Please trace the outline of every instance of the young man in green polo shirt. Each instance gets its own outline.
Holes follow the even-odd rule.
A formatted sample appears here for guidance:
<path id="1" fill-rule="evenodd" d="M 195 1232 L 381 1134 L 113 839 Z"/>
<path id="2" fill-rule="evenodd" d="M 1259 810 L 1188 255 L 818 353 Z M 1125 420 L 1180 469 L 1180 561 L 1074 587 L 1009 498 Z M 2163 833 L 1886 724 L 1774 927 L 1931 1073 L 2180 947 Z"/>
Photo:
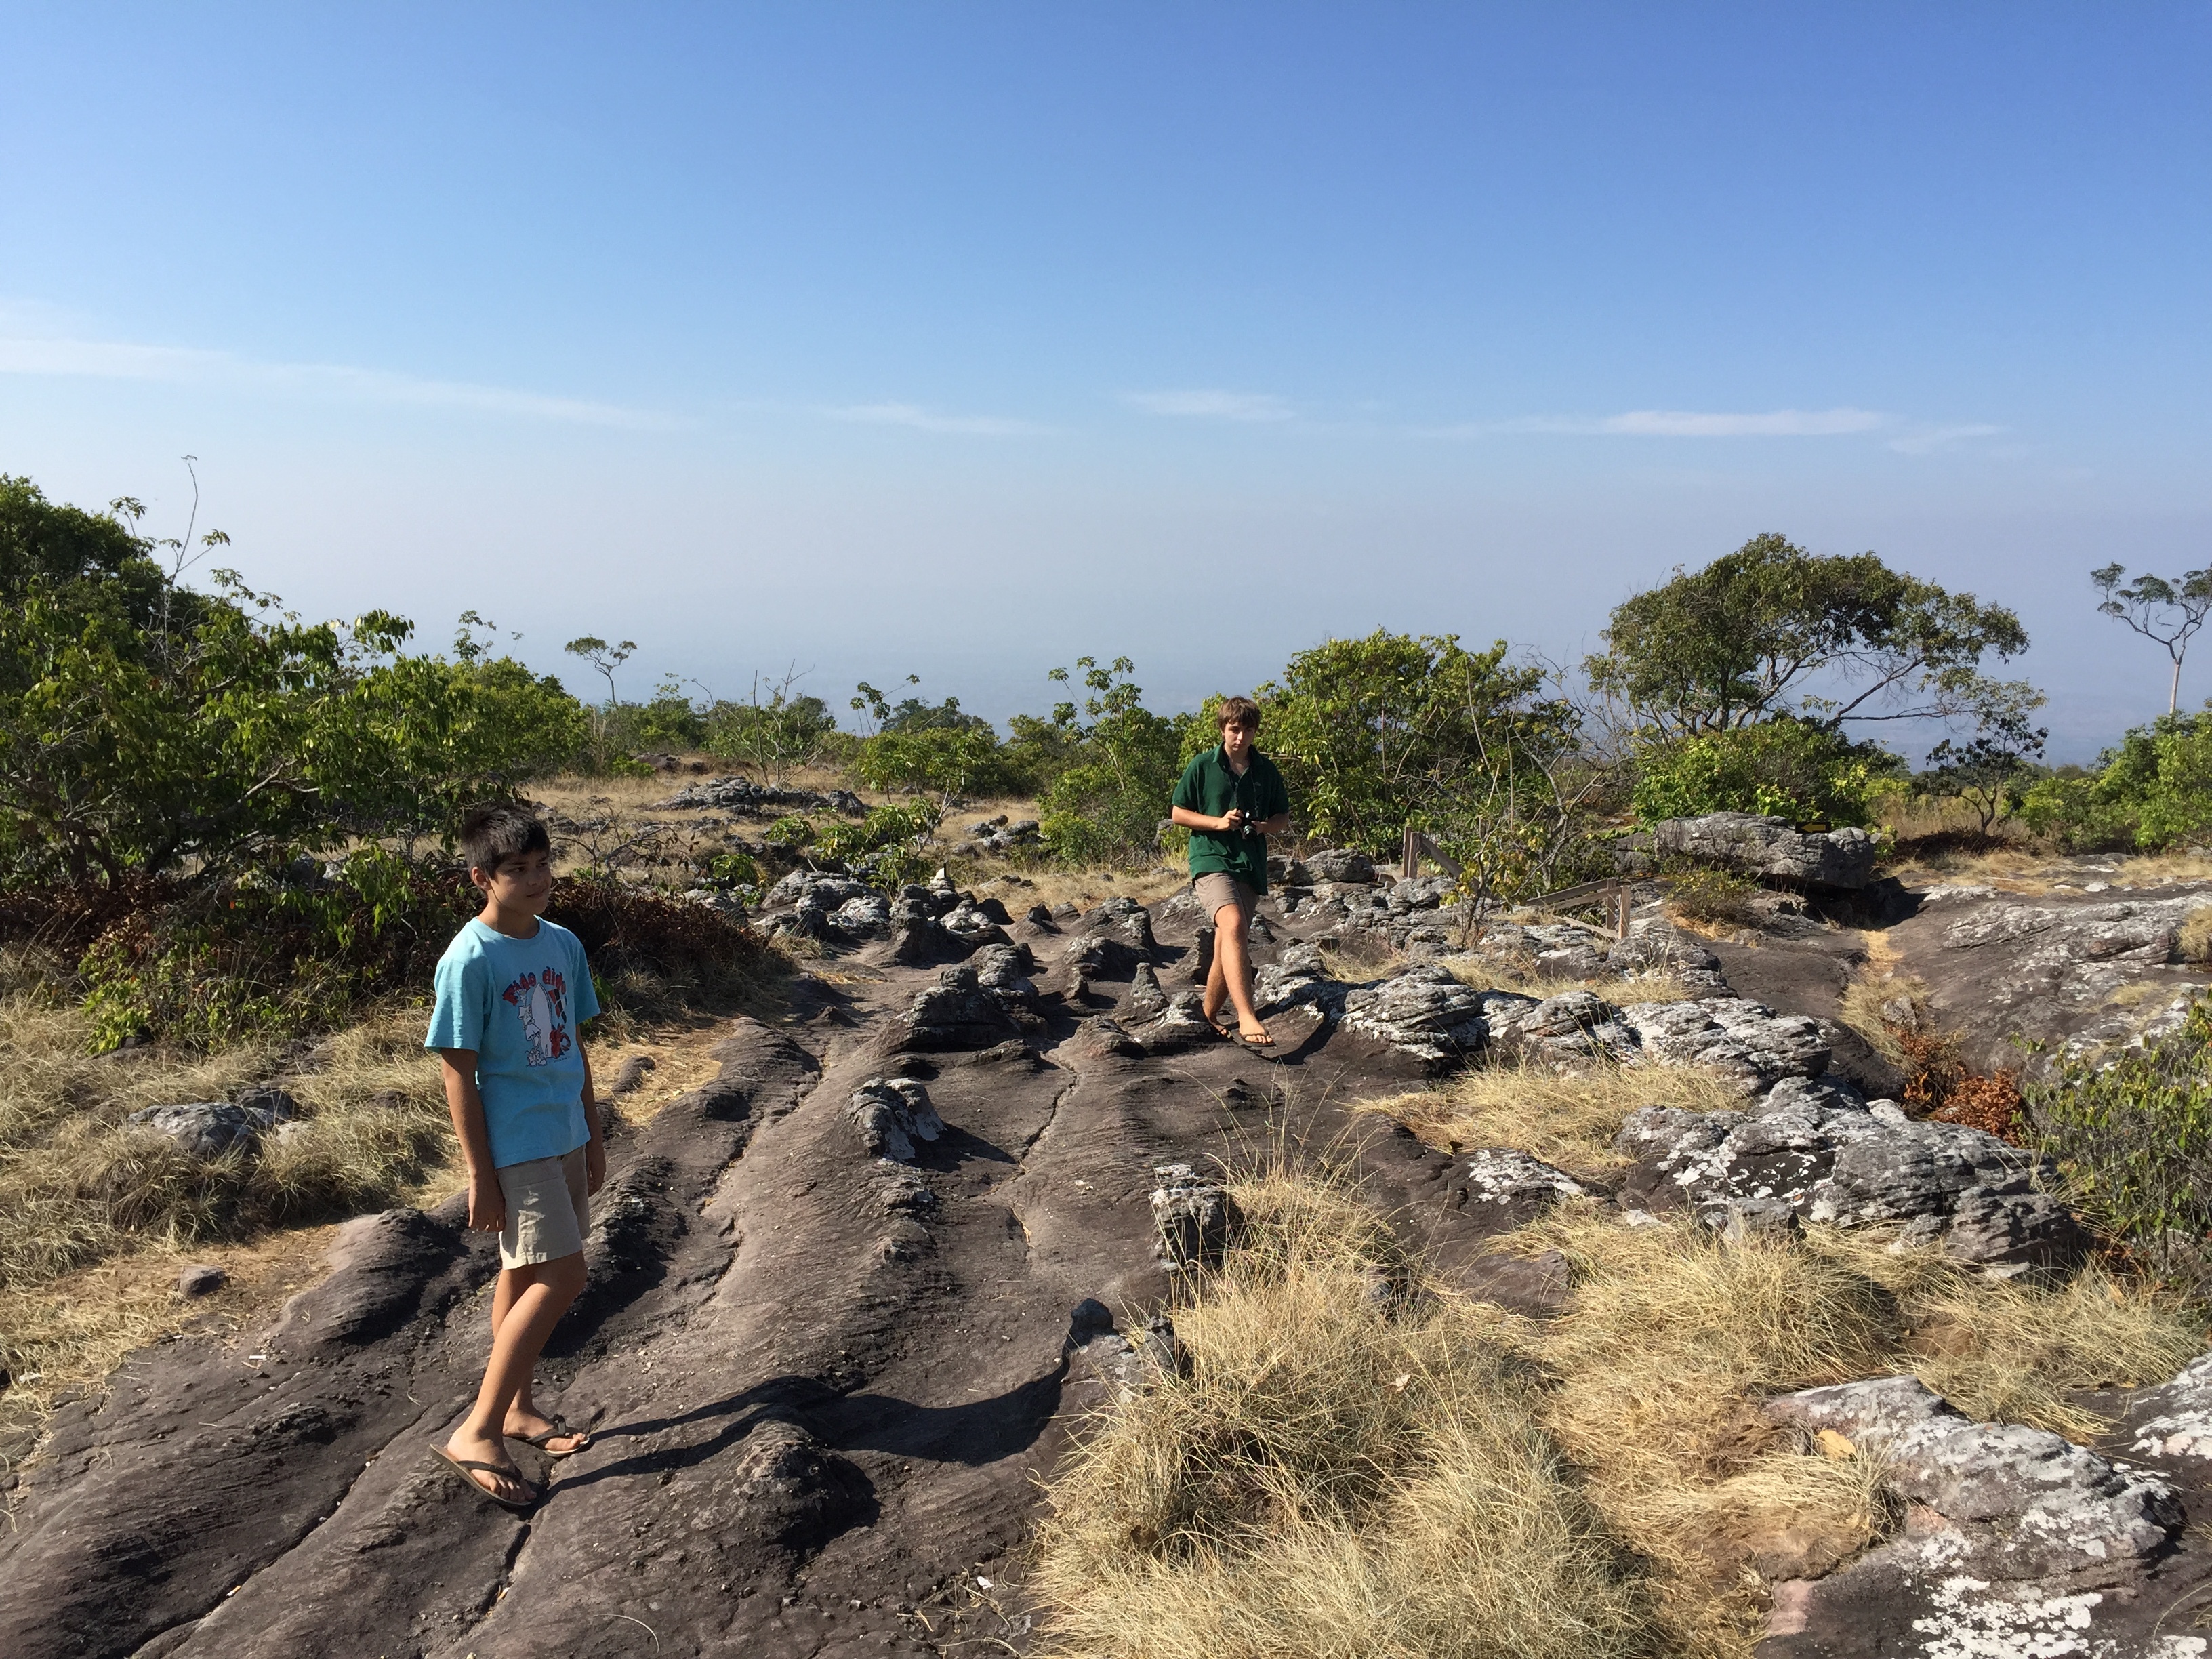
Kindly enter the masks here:
<path id="1" fill-rule="evenodd" d="M 1261 714 L 1254 701 L 1238 696 L 1223 700 L 1218 711 L 1220 745 L 1194 758 L 1172 793 L 1172 822 L 1192 830 L 1188 866 L 1202 913 L 1212 917 L 1216 944 L 1203 1003 L 1208 1019 L 1218 1019 L 1225 1001 L 1234 1006 L 1242 1042 L 1253 1048 L 1271 1048 L 1274 1042 L 1252 1006 L 1247 933 L 1258 896 L 1267 890 L 1267 835 L 1283 833 L 1290 824 L 1287 793 L 1277 767 L 1254 747 Z"/>

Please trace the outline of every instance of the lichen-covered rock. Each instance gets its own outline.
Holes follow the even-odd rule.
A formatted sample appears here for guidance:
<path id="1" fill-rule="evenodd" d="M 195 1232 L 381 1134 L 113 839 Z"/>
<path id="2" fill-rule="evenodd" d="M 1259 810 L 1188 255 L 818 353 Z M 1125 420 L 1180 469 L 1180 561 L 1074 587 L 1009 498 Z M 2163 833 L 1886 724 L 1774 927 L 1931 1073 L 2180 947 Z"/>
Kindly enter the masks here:
<path id="1" fill-rule="evenodd" d="M 1365 854 L 1348 849 L 1328 849 L 1305 855 L 1302 861 L 1312 883 L 1371 884 L 1376 877 L 1373 860 Z"/>
<path id="2" fill-rule="evenodd" d="M 1562 1170 L 1518 1149 L 1480 1149 L 1462 1155 L 1464 1161 L 1457 1174 L 1464 1182 L 1468 1206 L 1492 1206 L 1510 1215 L 1516 1225 L 1534 1218 L 1563 1198 L 1584 1194 L 1587 1189 Z"/>
<path id="3" fill-rule="evenodd" d="M 970 958 L 969 965 L 975 970 L 979 987 L 990 994 L 1011 1011 L 1032 1008 L 1037 1001 L 1036 988 L 1028 976 L 1035 961 L 1026 945 L 992 944 L 984 945 Z"/>
<path id="4" fill-rule="evenodd" d="M 1841 890 L 1863 889 L 1873 879 L 1877 850 L 1873 837 L 1863 830 L 1847 828 L 1807 835 L 1784 818 L 1738 812 L 1719 812 L 1691 818 L 1668 820 L 1655 825 L 1650 834 L 1651 850 L 1659 855 L 1689 859 L 1747 874 Z"/>
<path id="5" fill-rule="evenodd" d="M 1243 1218 L 1235 1201 L 1219 1182 L 1201 1178 L 1186 1164 L 1156 1165 L 1153 1173 L 1159 1183 L 1150 1195 L 1157 1236 L 1157 1255 L 1172 1272 L 1218 1266 Z"/>
<path id="6" fill-rule="evenodd" d="M 871 892 L 848 899 L 827 916 L 827 927 L 832 932 L 848 938 L 873 938 L 887 935 L 891 930 L 890 902 L 883 895 Z"/>
<path id="7" fill-rule="evenodd" d="M 916 994 L 908 1015 L 901 1046 L 914 1050 L 958 1050 L 984 1048 L 1020 1036 L 1023 1029 L 1000 997 L 982 987 L 975 967 L 962 965 L 941 969 L 937 983 Z"/>
<path id="8" fill-rule="evenodd" d="M 1623 1182 L 1621 1202 L 1654 1213 L 1686 1205 L 1699 1209 L 1735 1200 L 1778 1200 L 1807 1220 L 1850 1227 L 1902 1223 L 1901 1243 L 1941 1244 L 1948 1252 L 2001 1276 L 2066 1267 L 2081 1261 L 2090 1242 L 2073 1213 L 2033 1186 L 2041 1162 L 1983 1132 L 1958 1125 L 1908 1120 L 1900 1113 L 1808 1104 L 1758 1115 L 1644 1108 L 1626 1120 L 1615 1145 L 1637 1159 Z"/>
<path id="9" fill-rule="evenodd" d="M 1133 971 L 1125 1007 L 1129 1015 L 1140 1020 L 1157 1017 L 1167 1008 L 1168 999 L 1151 963 L 1139 963 Z"/>
<path id="10" fill-rule="evenodd" d="M 237 1102 L 190 1102 L 154 1106 L 130 1114 L 129 1123 L 165 1136 L 185 1153 L 210 1161 L 232 1152 L 251 1155 L 266 1133 L 293 1118 L 297 1109 L 290 1096 L 279 1090 L 258 1091 Z"/>
<path id="11" fill-rule="evenodd" d="M 1174 1053 L 1219 1042 L 1222 1035 L 1218 1028 L 1205 1017 L 1200 994 L 1187 989 L 1166 998 L 1151 1018 L 1127 1026 L 1127 1035 L 1148 1054 Z"/>
<path id="12" fill-rule="evenodd" d="M 2058 1580 L 2076 1583 L 2121 1582 L 2168 1548 L 2184 1518 L 2172 1489 L 2042 1429 L 1973 1422 L 1913 1377 L 1900 1376 L 1811 1389 L 1769 1400 L 1763 1409 L 1772 1421 L 1842 1436 L 1853 1453 L 1880 1458 L 1887 1486 L 1908 1501 L 1932 1510 L 1942 1524 L 1925 1522 L 1893 1548 L 1919 1565 L 1950 1576 L 2011 1581 Z"/>
<path id="13" fill-rule="evenodd" d="M 2135 1398 L 2129 1417 L 2130 1449 L 2153 1458 L 2212 1460 L 2212 1353 L 2192 1361 L 2166 1383 L 2143 1391 Z"/>
<path id="14" fill-rule="evenodd" d="M 1814 1076 L 1825 1070 L 1832 1054 L 1831 1045 L 1815 1021 L 1801 1016 L 1778 1014 L 1765 1005 L 1738 998 L 1717 998 L 1680 1002 L 1627 1004 L 1620 1009 L 1620 1019 L 1634 1032 L 1644 1055 L 1660 1064 L 1708 1066 L 1741 1079 L 1751 1091 L 1762 1091 L 1787 1076 Z"/>
<path id="15" fill-rule="evenodd" d="M 1484 1009 L 1492 1046 L 1514 1049 L 1531 1059 L 1552 1062 L 1600 1057 L 1623 1063 L 1634 1058 L 1638 1043 L 1635 1032 L 1620 1018 L 1613 1007 L 1590 991 L 1577 990 L 1540 1000 L 1497 991 L 1486 994 Z"/>
<path id="16" fill-rule="evenodd" d="M 915 1141 L 934 1141 L 945 1133 L 945 1125 L 931 1103 L 925 1085 L 915 1078 L 871 1078 L 852 1094 L 845 1110 L 871 1157 L 911 1164 L 915 1155 Z"/>
<path id="17" fill-rule="evenodd" d="M 1487 994 L 1470 988 L 1438 964 L 1421 964 L 1374 985 L 1350 990 L 1343 999 L 1342 1028 L 1382 1043 L 1428 1066 L 1442 1066 L 1480 1050 L 1488 1030 L 1483 1014 Z"/>

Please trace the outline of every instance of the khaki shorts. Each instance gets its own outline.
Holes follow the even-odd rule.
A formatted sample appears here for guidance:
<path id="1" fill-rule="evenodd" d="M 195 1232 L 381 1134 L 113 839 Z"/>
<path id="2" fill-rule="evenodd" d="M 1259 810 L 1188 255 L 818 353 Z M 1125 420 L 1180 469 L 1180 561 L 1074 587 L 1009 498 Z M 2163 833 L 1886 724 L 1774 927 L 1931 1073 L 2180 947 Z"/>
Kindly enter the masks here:
<path id="1" fill-rule="evenodd" d="M 1218 872 L 1201 874 L 1193 879 L 1193 890 L 1206 925 L 1212 925 L 1218 910 L 1233 904 L 1240 912 L 1240 931 L 1248 930 L 1256 905 L 1257 896 L 1250 886 L 1231 874 Z"/>
<path id="2" fill-rule="evenodd" d="M 562 1156 L 533 1160 L 496 1169 L 506 1202 L 506 1223 L 499 1241 L 502 1269 L 543 1263 L 581 1253 L 590 1224 L 585 1149 L 580 1147 Z"/>

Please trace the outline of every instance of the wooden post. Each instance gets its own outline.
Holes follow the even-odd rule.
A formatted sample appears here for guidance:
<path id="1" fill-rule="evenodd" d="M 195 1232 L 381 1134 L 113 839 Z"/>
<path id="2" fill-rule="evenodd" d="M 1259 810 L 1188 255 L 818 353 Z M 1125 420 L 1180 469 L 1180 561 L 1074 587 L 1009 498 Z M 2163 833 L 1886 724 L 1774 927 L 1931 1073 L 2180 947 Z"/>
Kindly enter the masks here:
<path id="1" fill-rule="evenodd" d="M 1402 878 L 1410 880 L 1419 876 L 1422 836 L 1418 830 L 1408 826 L 1404 832 L 1401 872 Z"/>

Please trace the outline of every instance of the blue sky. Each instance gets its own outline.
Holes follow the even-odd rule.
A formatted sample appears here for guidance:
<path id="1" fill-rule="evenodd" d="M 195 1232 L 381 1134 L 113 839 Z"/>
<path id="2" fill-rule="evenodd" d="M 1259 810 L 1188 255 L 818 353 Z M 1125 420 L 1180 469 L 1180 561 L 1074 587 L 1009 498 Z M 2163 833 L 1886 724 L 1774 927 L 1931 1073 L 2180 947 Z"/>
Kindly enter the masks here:
<path id="1" fill-rule="evenodd" d="M 0 102 L 0 467 L 88 505 L 136 494 L 161 534 L 183 528 L 190 453 L 241 572 L 313 614 L 398 608 L 440 640 L 465 607 L 498 618 L 541 668 L 580 632 L 640 641 L 626 691 L 670 672 L 729 695 L 791 665 L 840 708 L 855 680 L 903 678 L 994 716 L 1048 702 L 1048 667 L 1126 652 L 1157 705 L 1247 687 L 1320 638 L 1388 625 L 1579 657 L 1620 598 L 1771 529 L 1821 551 L 1862 551 L 2020 609 L 2060 752 L 2076 758 L 2164 706 L 2164 658 L 2093 611 L 2086 571 L 2109 560 L 2171 572 L 2211 561 L 2212 6 L 838 5 L 768 7 L 0 7 L 9 92 Z M 2211 645 L 2183 692 L 2212 696 Z"/>

